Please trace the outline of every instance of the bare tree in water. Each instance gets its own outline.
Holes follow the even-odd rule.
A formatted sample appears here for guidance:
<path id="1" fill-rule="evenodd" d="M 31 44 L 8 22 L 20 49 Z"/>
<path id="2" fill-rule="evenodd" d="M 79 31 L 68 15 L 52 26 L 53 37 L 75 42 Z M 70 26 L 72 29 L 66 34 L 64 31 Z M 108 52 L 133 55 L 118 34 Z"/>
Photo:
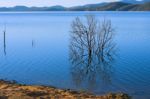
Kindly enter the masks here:
<path id="1" fill-rule="evenodd" d="M 73 75 L 77 75 L 79 76 L 75 78 L 80 82 L 79 80 L 81 77 L 82 81 L 84 78 L 82 77 L 87 76 L 88 76 L 89 80 L 93 82 L 94 76 L 97 70 L 100 71 L 101 75 L 105 78 L 103 79 L 109 79 L 111 78 L 107 75 L 108 73 L 108 71 L 106 65 L 110 65 L 109 64 L 113 59 L 113 55 L 115 47 L 115 45 L 113 41 L 114 35 L 114 30 L 112 27 L 111 21 L 109 20 L 104 19 L 102 22 L 99 22 L 94 16 L 90 15 L 88 16 L 86 16 L 86 20 L 82 20 L 78 17 L 73 21 L 71 25 L 72 29 L 71 31 L 70 46 L 70 60 L 72 64 L 73 71 L 72 72 Z M 92 74 L 93 75 L 88 75 L 88 74 Z M 82 76 L 83 74 L 84 76 Z"/>

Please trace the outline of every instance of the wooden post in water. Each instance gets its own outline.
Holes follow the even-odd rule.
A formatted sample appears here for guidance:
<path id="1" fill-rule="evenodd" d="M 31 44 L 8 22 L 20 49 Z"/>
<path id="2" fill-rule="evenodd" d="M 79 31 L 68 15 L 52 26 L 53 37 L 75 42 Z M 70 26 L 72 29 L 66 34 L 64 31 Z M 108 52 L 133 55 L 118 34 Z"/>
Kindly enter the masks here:
<path id="1" fill-rule="evenodd" d="M 4 42 L 4 54 L 6 57 L 6 25 L 3 32 L 4 34 L 4 38 L 3 36 Z"/>
<path id="2" fill-rule="evenodd" d="M 35 43 L 33 39 L 32 40 L 32 47 L 34 48 L 35 47 Z"/>

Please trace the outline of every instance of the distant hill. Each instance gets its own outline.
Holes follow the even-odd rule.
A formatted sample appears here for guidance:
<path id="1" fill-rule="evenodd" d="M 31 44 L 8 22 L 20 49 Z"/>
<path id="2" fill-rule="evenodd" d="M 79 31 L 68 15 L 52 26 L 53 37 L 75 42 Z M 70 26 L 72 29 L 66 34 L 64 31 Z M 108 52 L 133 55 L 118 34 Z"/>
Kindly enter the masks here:
<path id="1" fill-rule="evenodd" d="M 150 11 L 150 2 L 146 3 L 145 3 L 141 5 L 137 5 L 130 10 L 135 11 Z"/>
<path id="2" fill-rule="evenodd" d="M 61 6 L 57 5 L 59 6 L 54 6 L 46 8 L 45 10 L 48 11 L 65 11 L 67 9 L 65 7 Z"/>
<path id="3" fill-rule="evenodd" d="M 13 7 L 2 7 L 1 6 L 0 11 L 65 11 L 66 9 L 66 8 L 62 6 L 58 6 L 44 7 L 32 7 L 20 6 L 17 6 Z"/>
<path id="4" fill-rule="evenodd" d="M 99 6 L 95 9 L 94 10 L 99 11 L 116 11 L 120 8 L 124 6 L 126 6 L 131 5 L 129 3 L 117 2 L 111 2 L 113 3 L 109 3 L 103 6 Z M 92 8 L 88 10 L 93 10 Z"/>
<path id="5" fill-rule="evenodd" d="M 135 4 L 128 3 L 122 2 L 113 2 L 111 3 L 106 3 L 98 4 L 94 4 L 82 6 L 72 7 L 67 9 L 67 10 L 72 11 L 150 11 L 150 2 L 148 2 L 140 4 L 135 3 Z"/>
<path id="6" fill-rule="evenodd" d="M 130 5 L 123 6 L 117 9 L 119 11 L 150 11 L 150 2 L 146 2 L 148 3 L 138 4 L 128 4 Z"/>
<path id="7" fill-rule="evenodd" d="M 150 2 L 144 2 L 144 1 L 140 3 L 130 3 L 126 1 L 131 1 L 129 0 L 125 1 L 127 2 L 119 2 L 103 3 L 95 4 L 91 4 L 80 6 L 69 7 L 69 8 L 57 5 L 58 6 L 44 7 L 29 7 L 23 6 L 7 7 L 0 7 L 0 11 L 150 11 Z"/>
<path id="8" fill-rule="evenodd" d="M 134 4 L 140 4 L 148 2 L 150 2 L 150 0 L 121 0 L 122 2 Z"/>
<path id="9" fill-rule="evenodd" d="M 101 7 L 107 5 L 107 3 L 101 3 L 97 4 L 89 4 L 82 6 L 77 6 L 68 8 L 67 10 L 72 11 L 87 11 L 92 10 L 90 11 L 94 10 L 93 11 L 99 7 Z"/>

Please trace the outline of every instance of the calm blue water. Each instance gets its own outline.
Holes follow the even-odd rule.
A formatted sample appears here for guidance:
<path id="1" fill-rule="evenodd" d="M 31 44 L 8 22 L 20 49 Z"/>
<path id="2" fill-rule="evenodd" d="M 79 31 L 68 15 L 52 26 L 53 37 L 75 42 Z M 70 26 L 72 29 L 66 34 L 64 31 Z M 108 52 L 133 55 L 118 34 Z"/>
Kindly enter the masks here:
<path id="1" fill-rule="evenodd" d="M 81 90 L 85 90 L 97 94 L 104 94 L 108 92 L 123 92 L 127 93 L 133 97 L 133 99 L 150 99 L 150 12 L 43 12 L 45 13 L 39 12 L 33 13 L 29 12 L 23 13 L 0 13 L 0 79 L 12 80 L 16 80 L 17 82 L 25 84 L 46 85 L 54 86 L 59 88 Z M 112 62 L 110 67 L 105 70 L 95 74 L 88 74 L 92 77 L 89 79 L 86 75 L 82 75 L 82 79 L 80 79 L 80 75 L 74 75 L 70 72 L 72 71 L 71 64 L 69 60 L 69 50 L 71 23 L 76 16 L 83 17 L 88 14 L 92 14 L 101 20 L 105 18 L 104 17 L 111 20 L 116 32 L 115 40 L 117 49 L 116 52 L 115 61 Z M 3 33 L 5 26 L 6 28 L 5 44 L 4 41 L 4 35 Z"/>

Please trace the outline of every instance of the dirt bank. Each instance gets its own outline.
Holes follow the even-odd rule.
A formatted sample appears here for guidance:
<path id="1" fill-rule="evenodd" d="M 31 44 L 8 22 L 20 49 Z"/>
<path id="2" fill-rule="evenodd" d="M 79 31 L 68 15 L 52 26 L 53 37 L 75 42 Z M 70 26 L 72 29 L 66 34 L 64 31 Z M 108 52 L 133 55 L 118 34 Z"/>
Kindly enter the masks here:
<path id="1" fill-rule="evenodd" d="M 68 99 L 86 99 L 84 98 L 92 99 L 90 98 L 95 99 L 130 99 L 128 95 L 126 94 L 121 94 L 123 93 L 117 94 L 108 94 L 103 96 L 99 96 L 93 95 L 89 93 L 84 92 L 80 92 L 69 90 L 65 90 L 59 89 L 52 87 L 40 86 L 36 86 L 22 85 L 15 83 L 7 81 L 0 80 L 0 99 L 65 99 L 63 98 Z"/>

